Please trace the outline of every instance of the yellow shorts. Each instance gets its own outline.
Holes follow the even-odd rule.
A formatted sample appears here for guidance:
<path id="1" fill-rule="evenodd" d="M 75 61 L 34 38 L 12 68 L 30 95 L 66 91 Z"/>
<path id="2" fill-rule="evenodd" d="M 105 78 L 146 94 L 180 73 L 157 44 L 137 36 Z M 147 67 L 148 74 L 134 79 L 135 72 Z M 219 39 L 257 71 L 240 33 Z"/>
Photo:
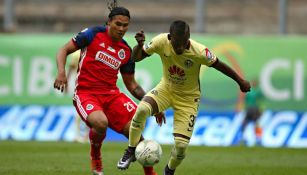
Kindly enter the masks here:
<path id="1" fill-rule="evenodd" d="M 189 142 L 193 132 L 194 126 L 196 120 L 200 98 L 199 96 L 184 95 L 182 94 L 176 93 L 169 88 L 163 83 L 159 83 L 155 88 L 148 92 L 145 96 L 149 96 L 153 98 L 156 102 L 158 104 L 159 112 L 163 111 L 170 107 L 172 107 L 174 111 L 174 125 L 173 132 L 174 136 L 181 140 L 185 142 Z"/>

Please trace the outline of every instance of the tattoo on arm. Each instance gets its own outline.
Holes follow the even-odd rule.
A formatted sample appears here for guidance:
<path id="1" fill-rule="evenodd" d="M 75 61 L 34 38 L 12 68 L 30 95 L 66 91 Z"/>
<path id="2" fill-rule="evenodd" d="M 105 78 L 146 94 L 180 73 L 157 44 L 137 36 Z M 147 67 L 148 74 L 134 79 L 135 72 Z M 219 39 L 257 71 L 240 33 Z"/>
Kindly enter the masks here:
<path id="1" fill-rule="evenodd" d="M 131 94 L 136 98 L 139 100 L 140 100 L 145 96 L 145 92 L 142 87 L 138 85 L 136 88 L 131 91 Z"/>

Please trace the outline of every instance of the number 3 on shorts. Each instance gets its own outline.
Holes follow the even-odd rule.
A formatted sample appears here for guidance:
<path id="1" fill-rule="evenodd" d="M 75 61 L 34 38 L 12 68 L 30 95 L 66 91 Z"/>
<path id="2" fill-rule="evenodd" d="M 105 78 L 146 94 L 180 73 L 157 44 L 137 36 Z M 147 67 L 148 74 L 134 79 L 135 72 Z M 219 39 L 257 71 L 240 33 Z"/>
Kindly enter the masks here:
<path id="1" fill-rule="evenodd" d="M 195 122 L 196 117 L 194 115 L 190 115 L 190 119 L 189 126 L 187 130 L 190 132 L 191 131 L 193 131 L 193 129 Z"/>

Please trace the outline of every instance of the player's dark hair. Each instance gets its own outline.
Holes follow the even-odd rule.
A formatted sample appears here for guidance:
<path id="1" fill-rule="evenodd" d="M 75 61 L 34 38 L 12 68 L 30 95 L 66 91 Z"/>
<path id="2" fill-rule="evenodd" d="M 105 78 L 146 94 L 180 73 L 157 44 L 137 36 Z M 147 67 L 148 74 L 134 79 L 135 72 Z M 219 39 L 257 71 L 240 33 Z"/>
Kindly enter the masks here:
<path id="1" fill-rule="evenodd" d="M 170 34 L 173 35 L 180 36 L 184 36 L 188 34 L 188 35 L 190 34 L 190 30 L 189 25 L 185 22 L 181 20 L 177 20 L 173 22 L 172 23 L 170 27 Z"/>
<path id="2" fill-rule="evenodd" d="M 112 20 L 113 17 L 117 15 L 127 16 L 130 20 L 130 14 L 129 10 L 123 7 L 114 7 L 111 11 L 108 16 L 109 20 Z"/>
<path id="3" fill-rule="evenodd" d="M 112 9 L 118 6 L 117 0 L 106 0 L 107 2 L 107 6 L 110 11 L 112 11 Z"/>

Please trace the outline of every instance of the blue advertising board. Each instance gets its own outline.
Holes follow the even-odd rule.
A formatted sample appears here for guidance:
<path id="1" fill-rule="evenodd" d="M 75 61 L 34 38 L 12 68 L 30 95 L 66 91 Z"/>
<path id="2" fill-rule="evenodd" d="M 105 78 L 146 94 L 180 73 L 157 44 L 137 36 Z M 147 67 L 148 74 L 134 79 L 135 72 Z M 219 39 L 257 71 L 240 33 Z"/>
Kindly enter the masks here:
<path id="1" fill-rule="evenodd" d="M 24 106 L 15 105 L 11 106 L 0 106 L 0 140 L 16 140 L 23 141 L 27 140 L 46 141 L 73 141 L 75 137 L 75 125 L 74 118 L 76 114 L 73 106 L 50 106 L 30 105 Z M 244 112 L 234 113 L 236 112 L 208 112 L 200 111 L 194 128 L 194 132 L 190 144 L 193 145 L 216 146 L 228 146 L 235 145 L 240 143 L 240 138 L 244 138 L 246 145 L 251 146 L 256 145 L 256 139 L 253 133 L 253 123 L 248 125 L 244 133 L 241 133 L 241 125 L 244 118 Z M 307 112 L 285 111 L 265 111 L 260 120 L 260 125 L 263 129 L 262 139 L 258 144 L 267 147 L 300 147 L 307 148 Z M 169 144 L 173 143 L 172 128 L 173 130 L 173 110 L 166 111 L 167 122 L 160 128 L 156 123 L 154 117 L 150 117 L 147 121 L 143 136 L 147 139 L 154 139 L 163 144 Z M 125 137 L 109 129 L 107 135 L 106 141 L 128 141 Z"/>

